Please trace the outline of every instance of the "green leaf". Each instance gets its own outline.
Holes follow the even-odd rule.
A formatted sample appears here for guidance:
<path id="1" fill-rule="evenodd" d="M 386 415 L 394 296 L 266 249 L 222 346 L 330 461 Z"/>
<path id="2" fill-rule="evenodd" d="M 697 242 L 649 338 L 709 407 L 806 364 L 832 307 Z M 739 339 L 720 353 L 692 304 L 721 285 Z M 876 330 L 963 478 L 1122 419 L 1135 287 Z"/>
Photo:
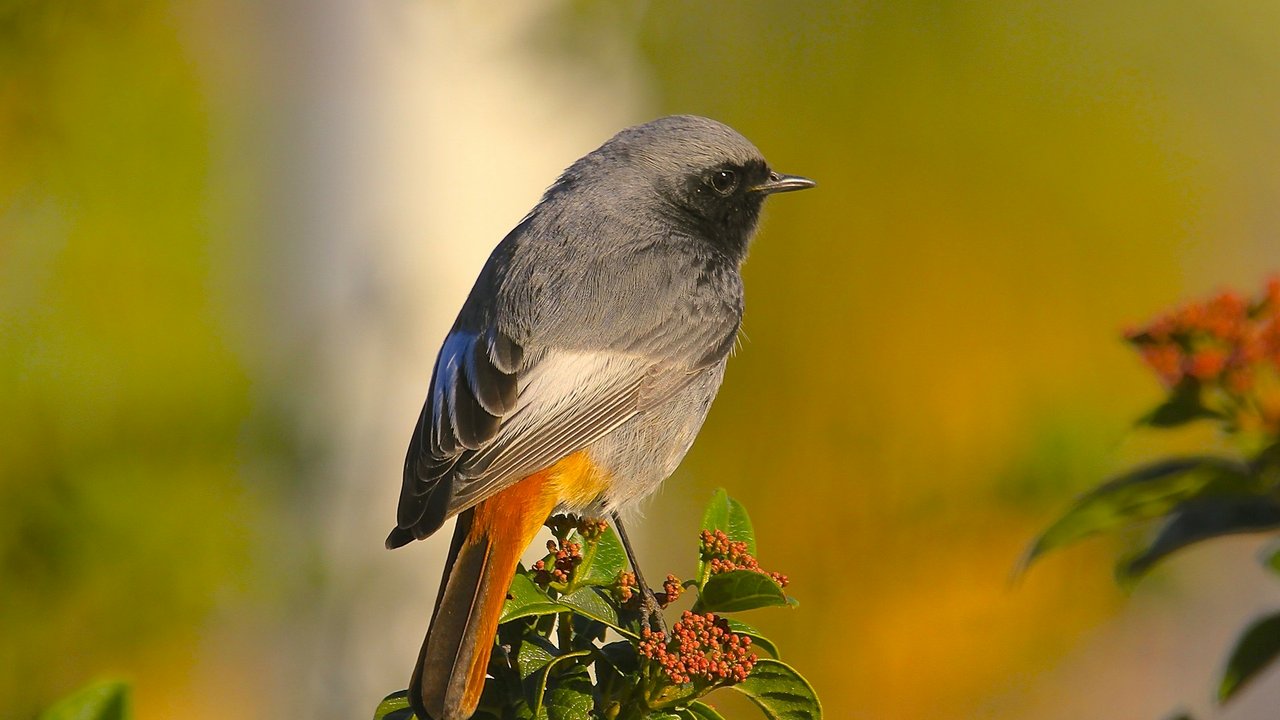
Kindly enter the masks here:
<path id="1" fill-rule="evenodd" d="M 407 699 L 408 690 L 401 690 L 385 697 L 379 704 L 375 711 L 374 720 L 411 720 L 415 717 Z"/>
<path id="2" fill-rule="evenodd" d="M 521 572 L 514 576 L 508 592 L 508 596 L 499 619 L 500 624 L 519 618 L 552 614 L 562 612 L 563 608 L 554 601 L 525 574 Z"/>
<path id="3" fill-rule="evenodd" d="M 714 493 L 703 515 L 701 530 L 722 530 L 730 539 L 746 543 L 748 552 L 755 555 L 757 550 L 754 528 L 745 507 L 738 501 L 730 497 L 723 488 L 719 488 Z"/>
<path id="4" fill-rule="evenodd" d="M 712 497 L 704 511 L 701 527 L 702 530 L 710 530 L 721 529 L 727 532 L 729 507 L 727 491 L 723 488 L 717 488 L 713 493 Z"/>
<path id="5" fill-rule="evenodd" d="M 754 556 L 758 553 L 753 525 L 744 506 L 734 498 L 729 497 L 728 527 L 723 529 L 731 540 L 745 542 L 748 552 Z"/>
<path id="6" fill-rule="evenodd" d="M 38 720 L 126 720 L 132 717 L 128 701 L 129 689 L 126 683 L 115 681 L 98 681 L 82 687 L 59 700 L 40 715 Z"/>
<path id="7" fill-rule="evenodd" d="M 1197 497 L 1249 494 L 1255 482 L 1249 466 L 1241 462 L 1214 456 L 1194 456 L 1167 460 L 1142 466 L 1108 481 L 1083 496 L 1030 546 L 1019 566 L 1021 571 L 1046 552 L 1062 547 L 1094 534 L 1139 521 L 1153 519 L 1171 511 L 1181 502 Z"/>
<path id="8" fill-rule="evenodd" d="M 718 488 L 714 493 L 704 512 L 701 526 L 701 530 L 722 530 L 731 540 L 745 542 L 748 552 L 753 555 L 758 553 L 753 525 L 745 508 L 741 503 L 730 497 L 723 488 Z M 697 578 L 703 582 L 707 577 L 707 562 L 700 558 L 697 570 Z"/>
<path id="9" fill-rule="evenodd" d="M 698 701 L 694 701 L 686 708 L 681 709 L 682 720 L 725 720 L 725 718 L 709 705 Z"/>
<path id="10" fill-rule="evenodd" d="M 573 636 L 573 649 L 594 648 L 596 642 L 603 641 L 607 633 L 611 628 L 603 623 L 575 612 L 570 617 Z"/>
<path id="11" fill-rule="evenodd" d="M 539 636 L 527 636 L 521 643 L 515 659 L 519 677 L 524 680 L 545 667 L 558 657 L 558 649 L 548 640 Z"/>
<path id="12" fill-rule="evenodd" d="M 745 695 L 762 710 L 769 720 L 822 720 L 821 705 L 811 685 L 794 669 L 778 660 L 759 659 L 746 681 L 729 687 Z"/>
<path id="13" fill-rule="evenodd" d="M 615 641 L 599 648 L 600 654 L 605 663 L 615 669 L 619 674 L 624 675 L 633 673 L 637 670 L 639 659 L 635 646 L 629 641 Z"/>
<path id="14" fill-rule="evenodd" d="M 728 525 L 728 514 L 729 508 L 727 491 L 722 488 L 717 488 L 714 492 L 710 501 L 705 509 L 701 524 L 701 530 L 725 529 Z M 708 574 L 708 563 L 700 551 L 695 584 L 700 587 L 706 581 Z"/>
<path id="15" fill-rule="evenodd" d="M 491 677 L 486 679 L 476 712 L 470 720 L 533 720 L 535 713 L 528 704 L 527 693 L 522 689 L 533 685 L 531 680 L 526 686 L 517 681 L 512 683 L 514 672 L 501 673 L 501 677 Z"/>
<path id="16" fill-rule="evenodd" d="M 788 604 L 788 600 L 779 585 L 766 575 L 748 570 L 735 570 L 729 572 L 713 574 L 705 583 L 694 606 L 694 612 L 734 612 L 772 606 L 784 606 Z"/>
<path id="17" fill-rule="evenodd" d="M 1201 396 L 1201 387 L 1199 382 L 1193 378 L 1187 378 L 1176 386 L 1166 401 L 1139 420 L 1140 424 L 1158 428 L 1173 428 L 1200 419 L 1218 418 L 1222 416 L 1204 406 Z"/>
<path id="18" fill-rule="evenodd" d="M 584 666 L 578 671 L 557 679 L 556 683 L 547 692 L 544 705 L 548 720 L 592 720 L 591 713 L 594 705 L 592 681 Z"/>
<path id="19" fill-rule="evenodd" d="M 627 637 L 638 637 L 637 633 L 632 629 L 625 627 L 621 622 L 618 616 L 617 610 L 603 595 L 596 587 L 589 586 L 581 588 L 571 593 L 561 596 L 558 600 L 561 612 L 567 608 L 578 614 L 605 624 Z"/>
<path id="20" fill-rule="evenodd" d="M 757 629 L 750 625 L 737 619 L 725 618 L 730 628 L 734 633 L 752 638 L 752 647 L 760 649 L 768 653 L 775 658 L 781 659 L 781 656 L 776 646 L 773 642 L 762 635 Z"/>
<path id="21" fill-rule="evenodd" d="M 1211 538 L 1232 534 L 1258 532 L 1280 527 L 1280 504 L 1268 496 L 1227 496 L 1198 498 L 1182 503 L 1169 516 L 1148 547 L 1133 559 L 1121 564 L 1119 574 L 1123 581 L 1139 577 L 1162 559 L 1181 548 Z"/>
<path id="22" fill-rule="evenodd" d="M 580 536 L 573 538 L 574 542 L 583 542 L 583 560 L 575 570 L 572 582 L 574 588 L 590 585 L 614 585 L 627 562 L 625 551 L 613 529 L 609 527 L 595 542 L 585 543 Z"/>
<path id="23" fill-rule="evenodd" d="M 560 655 L 545 665 L 528 680 L 526 680 L 526 688 L 529 702 L 534 713 L 538 714 L 545 704 L 550 705 L 551 695 L 547 688 L 552 687 L 551 676 L 554 669 L 557 665 L 576 658 L 586 657 L 591 654 L 589 650 L 581 650 Z M 556 679 L 557 688 L 561 680 Z M 588 687 L 588 697 L 590 692 Z"/>
<path id="24" fill-rule="evenodd" d="M 1231 654 L 1218 691 L 1218 702 L 1225 703 L 1261 671 L 1280 656 L 1280 612 L 1256 621 L 1242 634 Z"/>

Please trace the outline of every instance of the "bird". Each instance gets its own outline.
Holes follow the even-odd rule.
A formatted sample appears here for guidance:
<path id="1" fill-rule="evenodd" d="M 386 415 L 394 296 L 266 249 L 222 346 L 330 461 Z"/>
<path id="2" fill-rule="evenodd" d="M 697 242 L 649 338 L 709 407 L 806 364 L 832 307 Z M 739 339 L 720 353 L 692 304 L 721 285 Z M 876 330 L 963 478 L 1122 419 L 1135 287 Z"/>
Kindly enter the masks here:
<path id="1" fill-rule="evenodd" d="M 466 720 L 477 708 L 506 592 L 521 556 L 553 511 L 612 519 L 653 614 L 657 613 L 620 515 L 651 493 L 676 469 L 698 434 L 720 385 L 743 320 L 744 292 L 741 271 L 767 195 L 814 187 L 809 178 L 775 172 L 752 143 L 724 123 L 694 115 L 674 115 L 626 128 L 569 166 L 490 255 L 442 344 L 405 458 L 396 524 L 384 543 L 391 550 L 438 532 L 449 518 L 457 519 L 432 619 L 410 681 L 409 702 L 421 720 Z"/>

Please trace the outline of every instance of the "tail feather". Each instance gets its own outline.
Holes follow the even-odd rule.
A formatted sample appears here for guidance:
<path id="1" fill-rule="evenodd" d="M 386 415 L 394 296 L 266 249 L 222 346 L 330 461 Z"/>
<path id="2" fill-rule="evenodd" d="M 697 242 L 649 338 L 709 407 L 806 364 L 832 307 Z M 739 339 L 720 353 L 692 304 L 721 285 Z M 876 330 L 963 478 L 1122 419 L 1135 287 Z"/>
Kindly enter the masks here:
<path id="1" fill-rule="evenodd" d="M 459 516 L 429 633 L 424 642 L 410 685 L 409 698 L 414 710 L 423 720 L 464 720 L 474 713 L 481 695 L 498 622 L 512 575 L 523 553 L 556 503 L 556 495 L 548 481 L 548 472 L 532 475 Z"/>

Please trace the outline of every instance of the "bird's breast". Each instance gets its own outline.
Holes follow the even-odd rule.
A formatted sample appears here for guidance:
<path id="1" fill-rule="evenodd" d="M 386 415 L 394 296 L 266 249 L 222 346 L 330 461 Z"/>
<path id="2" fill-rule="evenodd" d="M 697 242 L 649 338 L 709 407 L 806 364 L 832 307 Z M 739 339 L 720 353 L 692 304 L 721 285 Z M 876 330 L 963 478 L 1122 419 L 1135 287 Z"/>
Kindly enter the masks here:
<path id="1" fill-rule="evenodd" d="M 637 415 L 589 447 L 586 452 L 599 473 L 604 477 L 603 491 L 594 505 L 609 512 L 631 505 L 652 493 L 673 473 L 691 446 L 705 420 L 723 377 L 724 362 L 702 369 L 690 383 L 661 402 Z"/>
<path id="2" fill-rule="evenodd" d="M 556 495 L 562 508 L 577 510 L 590 507 L 598 503 L 599 499 L 607 494 L 613 478 L 611 473 L 594 459 L 589 451 L 583 450 L 568 455 L 543 472 Z"/>

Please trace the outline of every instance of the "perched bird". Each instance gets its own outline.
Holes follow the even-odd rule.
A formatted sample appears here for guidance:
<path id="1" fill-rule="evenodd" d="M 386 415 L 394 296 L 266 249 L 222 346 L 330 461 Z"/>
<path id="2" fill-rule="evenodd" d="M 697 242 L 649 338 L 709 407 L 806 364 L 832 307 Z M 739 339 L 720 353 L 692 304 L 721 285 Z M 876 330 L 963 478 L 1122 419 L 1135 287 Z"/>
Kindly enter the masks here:
<path id="1" fill-rule="evenodd" d="M 519 559 L 553 510 L 613 519 L 639 578 L 639 569 L 617 512 L 649 494 L 676 469 L 698 432 L 719 387 L 742 320 L 744 296 L 740 270 L 767 195 L 813 187 L 813 180 L 772 171 L 757 148 L 733 129 L 705 117 L 670 116 L 624 130 L 570 166 L 490 255 L 439 352 L 428 395 L 407 450 L 396 526 L 385 541 L 390 549 L 430 536 L 450 517 L 458 518 L 430 629 L 411 679 L 409 700 L 423 720 L 465 720 L 477 708 L 505 594 Z M 653 593 L 641 586 L 653 613 Z"/>

